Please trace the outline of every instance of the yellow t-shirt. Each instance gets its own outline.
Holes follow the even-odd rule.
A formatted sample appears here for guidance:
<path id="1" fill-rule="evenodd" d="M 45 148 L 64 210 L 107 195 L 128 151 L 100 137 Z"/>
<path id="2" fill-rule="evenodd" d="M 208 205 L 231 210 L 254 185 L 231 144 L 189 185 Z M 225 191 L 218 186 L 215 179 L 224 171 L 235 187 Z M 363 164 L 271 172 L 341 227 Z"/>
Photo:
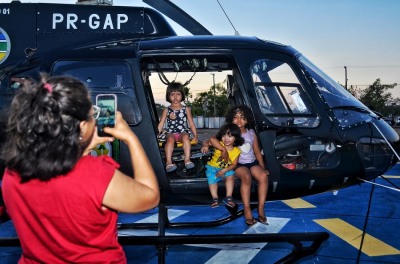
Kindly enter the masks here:
<path id="1" fill-rule="evenodd" d="M 217 149 L 215 149 L 214 153 L 211 159 L 207 164 L 214 167 L 221 168 L 225 168 L 231 164 L 232 164 L 235 159 L 239 156 L 241 152 L 239 148 L 238 147 L 234 147 L 231 151 L 228 151 L 229 160 L 228 163 L 225 163 L 221 158 L 221 151 Z M 220 142 L 223 147 L 225 145 L 221 142 Z"/>

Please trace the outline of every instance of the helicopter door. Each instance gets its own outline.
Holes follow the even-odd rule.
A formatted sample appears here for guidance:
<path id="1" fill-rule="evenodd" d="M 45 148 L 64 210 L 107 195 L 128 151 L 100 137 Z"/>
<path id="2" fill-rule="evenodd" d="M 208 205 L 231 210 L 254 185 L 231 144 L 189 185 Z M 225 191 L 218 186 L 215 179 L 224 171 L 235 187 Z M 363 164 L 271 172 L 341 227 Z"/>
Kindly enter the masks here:
<path id="1" fill-rule="evenodd" d="M 242 74 L 247 87 L 252 87 L 247 90 L 248 104 L 252 109 L 256 120 L 256 127 L 265 156 L 267 166 L 271 173 L 271 180 L 276 184 L 294 170 L 299 171 L 304 171 L 312 169 L 327 170 L 335 168 L 339 163 L 340 159 L 335 142 L 332 139 L 335 132 L 329 131 L 328 122 L 321 124 L 322 116 L 329 120 L 319 109 L 324 109 L 314 90 L 304 88 L 305 81 L 301 71 L 296 69 L 295 61 L 288 58 L 280 58 L 275 54 L 262 58 L 255 56 L 241 56 L 245 61 L 239 63 L 241 72 L 249 74 Z M 247 69 L 242 65 L 251 65 Z M 305 179 L 304 185 L 309 184 Z M 330 138 L 322 136 L 328 134 Z"/>

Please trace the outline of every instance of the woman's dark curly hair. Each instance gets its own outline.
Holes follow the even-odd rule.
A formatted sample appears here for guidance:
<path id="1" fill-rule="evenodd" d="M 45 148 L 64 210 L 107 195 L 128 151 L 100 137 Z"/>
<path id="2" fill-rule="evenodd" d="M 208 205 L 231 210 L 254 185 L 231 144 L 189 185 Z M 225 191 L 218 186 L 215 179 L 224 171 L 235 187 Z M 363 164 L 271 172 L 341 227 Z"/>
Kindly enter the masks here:
<path id="1" fill-rule="evenodd" d="M 82 154 L 85 147 L 80 140 L 80 122 L 91 118 L 90 113 L 92 105 L 87 88 L 81 81 L 71 77 L 56 76 L 48 79 L 42 75 L 41 83 L 34 83 L 23 86 L 12 101 L 6 134 L 7 139 L 1 154 L 1 158 L 8 169 L 15 171 L 20 175 L 22 183 L 36 178 L 42 181 L 46 181 L 59 175 L 65 175 L 72 169 Z"/>
<path id="2" fill-rule="evenodd" d="M 252 128 L 253 130 L 255 126 L 255 124 L 252 112 L 250 108 L 248 106 L 244 105 L 237 105 L 239 106 L 235 106 L 229 109 L 226 115 L 226 123 L 232 123 L 234 117 L 237 113 L 241 113 L 245 118 L 247 122 L 245 126 L 248 129 Z"/>
<path id="3" fill-rule="evenodd" d="M 227 124 L 225 124 L 221 127 L 216 135 L 216 138 L 220 141 L 221 141 L 223 136 L 226 135 L 232 136 L 235 137 L 235 140 L 233 144 L 234 147 L 240 146 L 244 144 L 244 140 L 241 134 L 240 128 L 236 125 L 231 123 Z"/>
<path id="4" fill-rule="evenodd" d="M 182 97 L 182 101 L 186 100 L 185 99 L 185 97 L 184 88 L 182 84 L 178 82 L 172 82 L 167 86 L 166 95 L 166 101 L 170 103 L 171 103 L 170 98 L 169 100 L 170 95 L 173 91 L 177 91 L 181 93 Z"/>

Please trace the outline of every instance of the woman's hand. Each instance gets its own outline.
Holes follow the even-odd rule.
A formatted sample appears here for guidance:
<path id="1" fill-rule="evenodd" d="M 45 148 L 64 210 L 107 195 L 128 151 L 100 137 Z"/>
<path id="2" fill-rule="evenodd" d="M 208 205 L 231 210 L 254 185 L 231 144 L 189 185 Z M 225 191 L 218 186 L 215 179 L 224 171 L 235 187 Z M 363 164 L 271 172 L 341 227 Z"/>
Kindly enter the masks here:
<path id="1" fill-rule="evenodd" d="M 97 145 L 102 144 L 108 142 L 113 142 L 114 138 L 112 137 L 102 137 L 98 136 L 97 129 L 97 125 L 94 129 L 92 140 L 83 153 L 83 155 L 88 155 Z"/>
<path id="2" fill-rule="evenodd" d="M 104 127 L 104 132 L 113 136 L 114 137 L 123 141 L 126 143 L 134 134 L 130 127 L 129 126 L 123 118 L 121 112 L 117 111 L 116 114 L 116 118 L 115 125 L 112 129 L 112 127 Z"/>

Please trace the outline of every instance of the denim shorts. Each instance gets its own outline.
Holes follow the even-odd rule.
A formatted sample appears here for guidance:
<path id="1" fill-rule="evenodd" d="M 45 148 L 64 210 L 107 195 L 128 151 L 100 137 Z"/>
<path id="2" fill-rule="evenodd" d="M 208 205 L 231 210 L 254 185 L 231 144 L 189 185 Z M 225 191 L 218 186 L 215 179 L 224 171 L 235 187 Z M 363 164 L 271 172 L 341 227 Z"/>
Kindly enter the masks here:
<path id="1" fill-rule="evenodd" d="M 205 165 L 206 169 L 206 175 L 208 180 L 208 184 L 213 184 L 217 183 L 222 180 L 226 178 L 224 177 L 229 177 L 234 175 L 234 170 L 230 170 L 226 172 L 224 176 L 220 177 L 216 177 L 217 172 L 223 169 L 215 167 L 214 167 L 207 164 Z"/>

